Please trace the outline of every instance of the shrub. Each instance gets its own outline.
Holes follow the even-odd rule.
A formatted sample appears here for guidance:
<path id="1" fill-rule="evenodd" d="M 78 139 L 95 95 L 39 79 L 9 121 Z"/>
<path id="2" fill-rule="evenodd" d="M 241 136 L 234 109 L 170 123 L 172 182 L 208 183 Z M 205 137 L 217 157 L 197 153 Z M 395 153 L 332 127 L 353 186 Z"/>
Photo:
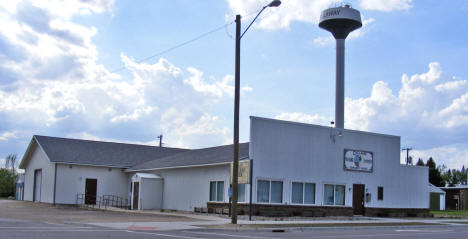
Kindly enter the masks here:
<path id="1" fill-rule="evenodd" d="M 11 171 L 7 169 L 1 168 L 0 171 L 0 197 L 5 197 L 14 196 L 15 188 L 15 181 L 16 177 L 14 173 Z"/>

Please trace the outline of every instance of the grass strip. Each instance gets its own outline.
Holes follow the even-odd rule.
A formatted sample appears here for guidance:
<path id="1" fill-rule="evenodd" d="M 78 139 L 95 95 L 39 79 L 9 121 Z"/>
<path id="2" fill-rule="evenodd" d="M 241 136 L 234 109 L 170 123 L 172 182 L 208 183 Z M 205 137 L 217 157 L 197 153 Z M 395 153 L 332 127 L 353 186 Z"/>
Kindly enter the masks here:
<path id="1" fill-rule="evenodd" d="M 403 223 L 395 222 L 391 222 L 389 223 L 312 223 L 299 223 L 277 224 L 241 224 L 235 225 L 231 224 L 217 225 L 203 225 L 200 227 L 213 228 L 238 229 L 248 229 L 269 228 L 294 228 L 317 227 L 355 227 L 378 226 L 407 226 L 430 225 L 443 225 L 439 223 L 410 222 L 401 222 Z"/>

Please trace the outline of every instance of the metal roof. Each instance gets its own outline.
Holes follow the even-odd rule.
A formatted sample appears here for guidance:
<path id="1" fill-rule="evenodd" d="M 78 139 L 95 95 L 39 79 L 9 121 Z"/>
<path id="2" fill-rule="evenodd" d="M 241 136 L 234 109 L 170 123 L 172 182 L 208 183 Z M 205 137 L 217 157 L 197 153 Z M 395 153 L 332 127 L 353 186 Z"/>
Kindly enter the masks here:
<path id="1" fill-rule="evenodd" d="M 132 177 L 137 178 L 145 178 L 158 179 L 162 177 L 159 176 L 154 174 L 146 173 L 137 173 Z"/>
<path id="2" fill-rule="evenodd" d="M 436 193 L 440 193 L 445 194 L 445 191 L 444 191 L 438 187 L 430 183 L 429 184 L 430 192 Z"/>
<path id="3" fill-rule="evenodd" d="M 232 162 L 233 156 L 233 144 L 227 145 L 200 149 L 192 150 L 185 152 L 162 158 L 157 159 L 147 162 L 142 163 L 128 169 L 126 171 L 135 171 L 148 170 L 170 168 L 184 167 L 197 166 L 209 165 L 224 164 Z M 239 150 L 239 159 L 249 158 L 249 143 L 241 143 Z"/>
<path id="4" fill-rule="evenodd" d="M 36 135 L 32 137 L 44 151 L 52 163 L 53 162 L 71 164 L 118 167 L 127 168 L 156 159 L 161 158 L 180 153 L 190 151 L 187 149 L 160 147 L 153 146 L 132 144 L 109 142 L 75 139 L 44 136 Z"/>

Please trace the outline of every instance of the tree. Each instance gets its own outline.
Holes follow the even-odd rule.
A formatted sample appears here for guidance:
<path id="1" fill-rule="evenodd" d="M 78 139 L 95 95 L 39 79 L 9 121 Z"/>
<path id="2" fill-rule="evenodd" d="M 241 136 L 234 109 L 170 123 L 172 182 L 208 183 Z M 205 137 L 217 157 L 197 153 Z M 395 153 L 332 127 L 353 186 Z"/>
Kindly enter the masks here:
<path id="1" fill-rule="evenodd" d="M 431 168 L 435 169 L 436 168 L 436 164 L 433 158 L 431 156 L 426 163 L 426 167 L 427 165 L 431 170 Z"/>
<path id="2" fill-rule="evenodd" d="M 466 170 L 464 165 L 463 164 L 460 174 L 460 184 L 465 185 L 467 185 L 468 181 L 468 170 Z"/>
<path id="3" fill-rule="evenodd" d="M 5 197 L 14 196 L 15 186 L 15 181 L 16 177 L 14 173 L 11 171 L 7 169 L 1 168 L 0 171 L 0 197 Z"/>
<path id="4" fill-rule="evenodd" d="M 434 185 L 438 187 L 442 187 L 445 186 L 445 182 L 441 174 L 441 168 L 436 167 L 436 164 L 433 158 L 431 156 L 426 163 L 426 167 L 427 165 L 429 168 L 429 182 Z"/>
<path id="5" fill-rule="evenodd" d="M 425 165 L 424 161 L 420 158 L 419 158 L 416 164 L 418 166 L 425 166 Z"/>
<path id="6" fill-rule="evenodd" d="M 17 155 L 15 154 L 10 154 L 6 157 L 5 162 L 5 167 L 6 169 L 11 168 L 12 172 L 15 173 L 15 169 L 16 165 Z"/>

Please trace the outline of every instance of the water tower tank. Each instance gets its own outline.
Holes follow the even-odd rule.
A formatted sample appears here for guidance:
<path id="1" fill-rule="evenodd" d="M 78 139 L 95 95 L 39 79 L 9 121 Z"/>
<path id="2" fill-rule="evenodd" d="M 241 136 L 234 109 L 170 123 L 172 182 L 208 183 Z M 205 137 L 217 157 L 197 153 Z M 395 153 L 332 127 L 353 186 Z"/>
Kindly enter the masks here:
<path id="1" fill-rule="evenodd" d="M 336 81 L 335 104 L 335 128 L 344 128 L 344 60 L 345 40 L 349 33 L 361 27 L 362 27 L 360 12 L 352 8 L 347 4 L 343 4 L 342 6 L 330 8 L 323 11 L 320 18 L 319 27 L 331 32 L 336 40 Z"/>

